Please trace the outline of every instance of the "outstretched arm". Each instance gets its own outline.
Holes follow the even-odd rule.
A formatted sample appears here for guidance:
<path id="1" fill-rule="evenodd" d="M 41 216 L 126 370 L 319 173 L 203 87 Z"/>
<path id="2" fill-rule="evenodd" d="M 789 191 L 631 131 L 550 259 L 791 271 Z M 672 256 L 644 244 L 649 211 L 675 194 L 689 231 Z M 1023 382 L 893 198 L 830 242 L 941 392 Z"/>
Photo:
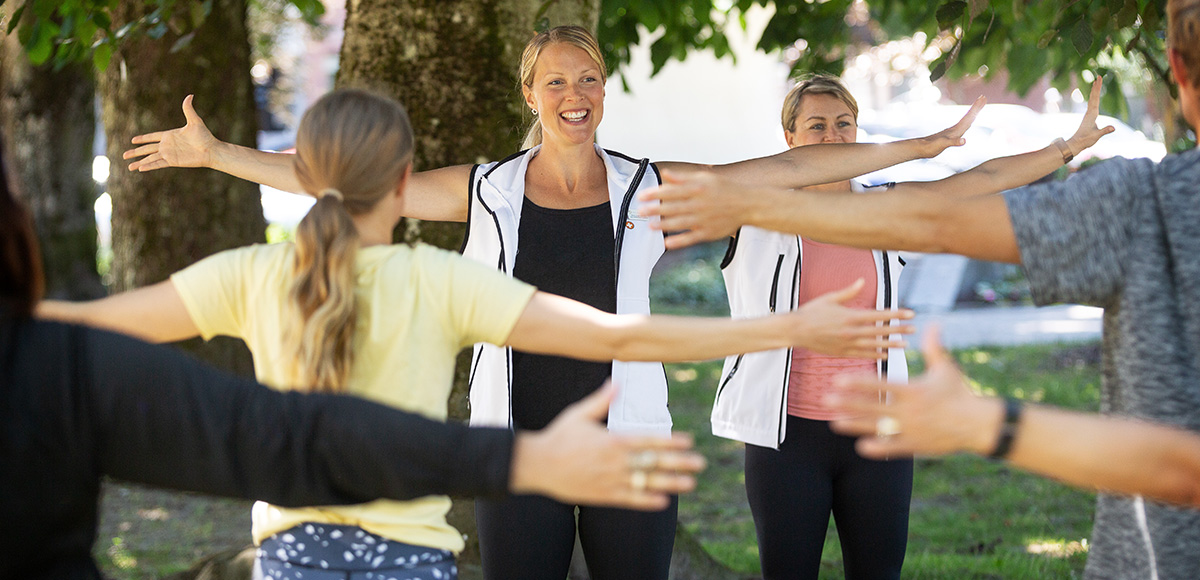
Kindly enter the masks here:
<path id="1" fill-rule="evenodd" d="M 966 171 L 933 182 L 900 182 L 893 188 L 900 193 L 919 191 L 961 197 L 992 194 L 1029 184 L 1056 170 L 1075 156 L 1096 143 L 1101 137 L 1114 131 L 1112 126 L 1100 128 L 1096 123 L 1098 117 L 1103 77 L 1095 79 L 1092 86 L 1087 108 L 1077 131 L 1068 139 L 1061 142 L 1065 150 L 1056 141 L 1037 151 L 992 159 Z"/>
<path id="2" fill-rule="evenodd" d="M 913 313 L 907 310 L 881 311 L 848 308 L 840 304 L 853 297 L 864 282 L 860 280 L 846 288 L 819 297 L 791 313 L 748 319 L 737 319 L 632 315 L 613 315 L 569 299 L 541 292 L 536 293 L 521 315 L 506 344 L 520 350 L 589 360 L 658 361 L 666 362 L 710 359 L 738 353 L 802 346 L 827 354 L 868 358 L 884 357 L 888 348 L 903 347 L 903 341 L 889 340 L 888 335 L 911 333 L 912 327 L 900 324 L 880 325 L 876 323 L 911 318 Z"/>
<path id="3" fill-rule="evenodd" d="M 36 317 L 85 325 L 121 333 L 151 342 L 173 342 L 198 336 L 199 332 L 172 281 L 168 280 L 153 285 L 91 301 L 73 302 L 50 300 L 41 301 L 36 310 Z"/>
<path id="4" fill-rule="evenodd" d="M 1181 429 L 1120 418 L 1106 417 L 1032 405 L 1024 407 L 1007 460 L 1016 466 L 1078 486 L 1128 494 L 1140 494 L 1173 503 L 1200 506 L 1200 435 Z M 964 377 L 939 344 L 935 333 L 931 332 L 924 347 L 928 372 L 906 385 L 881 383 L 870 376 L 845 380 L 826 402 L 847 416 L 832 423 L 834 430 L 850 435 L 861 435 L 856 447 L 863 456 L 878 458 L 917 454 L 938 455 L 959 452 L 987 455 L 995 449 L 1004 413 L 1004 402 L 997 398 L 977 396 L 970 391 Z M 889 417 L 899 433 L 880 437 L 877 432 L 880 417 Z M 880 404 L 879 390 L 888 391 L 889 404 Z"/>
<path id="5" fill-rule="evenodd" d="M 193 106 L 193 95 L 187 95 L 182 106 L 186 124 L 180 128 L 135 136 L 131 142 L 138 147 L 124 152 L 123 159 L 136 159 L 128 165 L 129 170 L 144 172 L 171 167 L 206 167 L 243 179 L 288 192 L 311 195 L 316 192 L 305 192 L 294 172 L 294 155 L 261 151 L 221 141 L 215 138 Z M 409 181 L 404 200 L 405 216 L 430 221 L 465 221 L 467 214 L 467 192 L 471 165 L 456 166 L 414 173 Z"/>
<path id="6" fill-rule="evenodd" d="M 564 410 L 549 426 L 538 432 L 477 428 L 432 420 L 353 396 L 277 391 L 220 371 L 175 351 L 94 330 L 86 334 L 89 351 L 75 363 L 87 370 L 88 381 L 70 392 L 84 395 L 93 420 L 77 422 L 95 431 L 75 434 L 73 441 L 97 442 L 94 458 L 101 472 L 132 481 L 213 494 L 265 500 L 282 505 L 313 505 L 359 503 L 379 498 L 409 499 L 434 493 L 495 497 L 510 493 L 538 493 L 566 502 L 661 510 L 674 494 L 690 491 L 695 485 L 693 474 L 704 468 L 703 457 L 691 451 L 691 438 L 684 433 L 667 438 L 610 435 L 602 424 L 614 390 L 607 387 Z M 40 400 L 62 395 L 42 388 Z M 640 462 L 645 478 L 632 476 Z M 649 454 L 653 462 L 635 459 Z"/>
<path id="7" fill-rule="evenodd" d="M 961 120 L 953 126 L 933 135 L 881 144 L 859 143 L 826 144 L 793 148 L 776 155 L 721 165 L 706 165 L 678 162 L 658 162 L 659 167 L 682 174 L 703 171 L 712 172 L 724 178 L 748 185 L 796 188 L 845 180 L 910 160 L 935 157 L 947 148 L 965 143 L 963 136 L 985 103 L 984 97 L 980 97 Z"/>
<path id="8" fill-rule="evenodd" d="M 708 174 L 700 174 L 684 179 L 664 172 L 664 185 L 643 195 L 643 200 L 661 202 L 644 204 L 640 210 L 644 215 L 660 216 L 651 226 L 676 233 L 666 238 L 667 249 L 675 249 L 732 235 L 743 225 L 796 234 L 823 242 L 869 249 L 880 248 L 937 253 L 955 253 L 984 260 L 1019 263 L 1020 255 L 1004 198 L 994 195 L 959 198 L 922 190 L 915 185 L 904 193 L 892 191 L 851 195 L 840 193 L 786 190 L 778 188 L 748 187 Z"/>

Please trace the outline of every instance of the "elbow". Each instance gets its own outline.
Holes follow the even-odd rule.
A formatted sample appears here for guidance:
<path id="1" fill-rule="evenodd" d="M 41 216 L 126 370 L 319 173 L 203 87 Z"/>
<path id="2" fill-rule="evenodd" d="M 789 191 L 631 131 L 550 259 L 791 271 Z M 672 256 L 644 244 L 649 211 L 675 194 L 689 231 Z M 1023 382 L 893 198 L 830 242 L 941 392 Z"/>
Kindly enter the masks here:
<path id="1" fill-rule="evenodd" d="M 1171 465 L 1164 469 L 1164 473 L 1160 474 L 1157 479 L 1160 486 L 1152 493 L 1158 499 L 1176 505 L 1200 508 L 1200 471 L 1185 469 L 1177 465 Z"/>

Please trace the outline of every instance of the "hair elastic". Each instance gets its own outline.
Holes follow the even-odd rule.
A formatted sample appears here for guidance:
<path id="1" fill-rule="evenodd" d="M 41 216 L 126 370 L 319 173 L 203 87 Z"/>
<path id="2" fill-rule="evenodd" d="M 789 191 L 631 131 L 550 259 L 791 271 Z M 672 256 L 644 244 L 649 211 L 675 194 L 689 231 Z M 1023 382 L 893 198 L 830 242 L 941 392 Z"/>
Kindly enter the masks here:
<path id="1" fill-rule="evenodd" d="M 338 190 L 334 188 L 326 188 L 321 190 L 318 194 L 317 198 L 321 199 L 327 196 L 331 196 L 340 201 L 344 201 L 344 197 L 342 193 Z"/>

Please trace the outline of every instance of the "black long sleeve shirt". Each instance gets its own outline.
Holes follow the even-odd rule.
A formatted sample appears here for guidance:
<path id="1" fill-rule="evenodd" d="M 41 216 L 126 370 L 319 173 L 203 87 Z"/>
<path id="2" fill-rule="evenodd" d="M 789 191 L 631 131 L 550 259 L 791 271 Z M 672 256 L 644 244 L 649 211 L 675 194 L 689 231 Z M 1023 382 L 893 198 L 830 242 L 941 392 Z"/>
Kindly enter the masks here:
<path id="1" fill-rule="evenodd" d="M 172 349 L 149 345 L 127 337 L 87 328 L 40 321 L 13 320 L 0 312 L 0 578 L 100 578 L 90 554 L 96 532 L 101 475 L 159 486 L 293 506 L 361 503 L 379 498 L 408 499 L 433 494 L 498 496 L 506 492 L 513 437 L 507 429 L 469 429 L 462 425 L 440 423 L 354 397 L 277 391 L 215 370 Z"/>

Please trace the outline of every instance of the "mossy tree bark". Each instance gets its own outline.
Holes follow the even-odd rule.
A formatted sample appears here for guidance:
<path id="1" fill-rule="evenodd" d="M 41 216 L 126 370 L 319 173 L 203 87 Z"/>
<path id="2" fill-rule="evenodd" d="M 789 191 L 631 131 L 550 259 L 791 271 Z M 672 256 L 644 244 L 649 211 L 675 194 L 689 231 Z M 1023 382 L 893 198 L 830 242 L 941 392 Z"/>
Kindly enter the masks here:
<path id="1" fill-rule="evenodd" d="M 78 300 L 100 297 L 105 293 L 97 271 L 97 232 L 93 208 L 99 191 L 91 172 L 95 130 L 95 84 L 91 64 L 69 64 L 56 71 L 52 65 L 32 66 L 15 34 L 0 38 L 0 123 L 10 174 L 32 212 L 45 264 L 47 297 Z"/>
<path id="2" fill-rule="evenodd" d="M 116 291 L 144 286 L 165 280 L 171 273 L 220 250 L 265 240 L 265 227 L 257 185 L 206 169 L 181 169 L 143 173 L 128 173 L 120 156 L 135 134 L 182 125 L 181 101 L 188 93 L 195 93 L 195 106 L 219 139 L 253 148 L 256 143 L 256 116 L 251 83 L 245 0 L 215 0 L 208 18 L 195 31 L 190 43 L 180 47 L 178 41 L 190 18 L 189 3 L 181 3 L 160 40 L 142 36 L 122 44 L 100 79 L 108 157 L 115 165 L 108 184 L 113 206 L 113 284 Z M 239 342 L 226 342 L 194 347 L 205 359 L 237 372 L 251 373 L 249 353 Z M 114 28 L 143 16 L 151 7 L 138 0 L 121 0 L 113 10 Z"/>

